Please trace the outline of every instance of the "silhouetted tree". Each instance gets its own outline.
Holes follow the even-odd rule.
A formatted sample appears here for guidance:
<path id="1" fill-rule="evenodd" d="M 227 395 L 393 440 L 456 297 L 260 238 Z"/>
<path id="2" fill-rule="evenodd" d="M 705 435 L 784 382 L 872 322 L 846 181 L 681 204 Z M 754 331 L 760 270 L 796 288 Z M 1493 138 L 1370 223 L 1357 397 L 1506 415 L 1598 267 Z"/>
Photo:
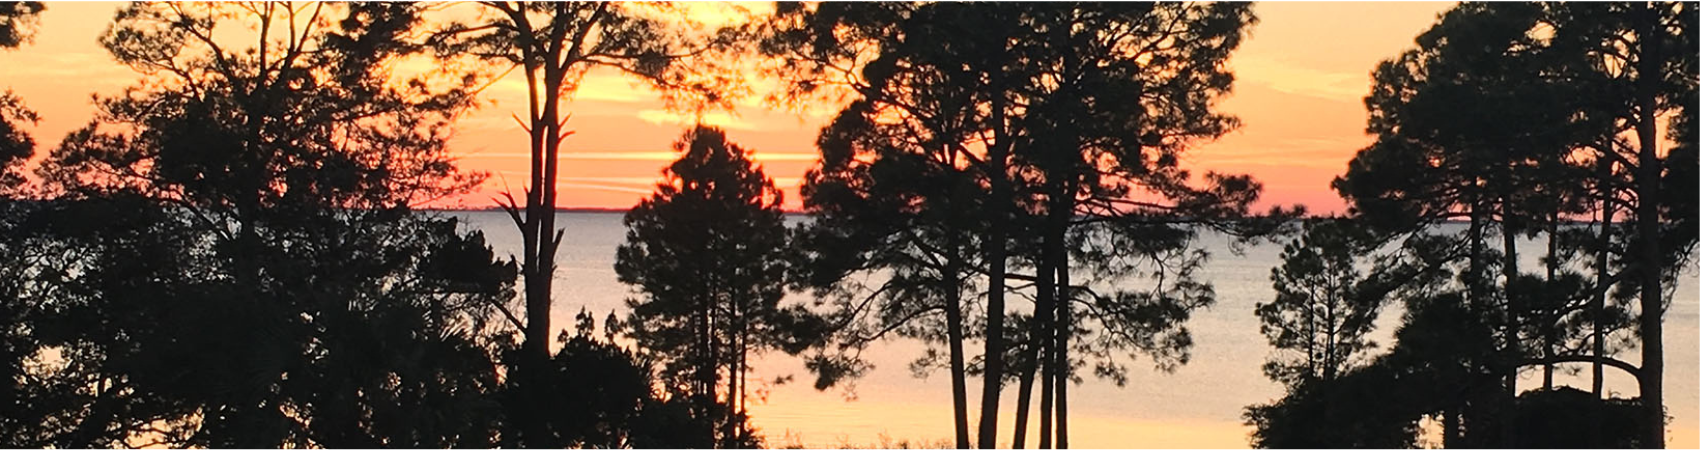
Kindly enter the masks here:
<path id="1" fill-rule="evenodd" d="M 1383 237 L 1349 219 L 1318 218 L 1307 221 L 1302 235 L 1285 246 L 1281 265 L 1271 271 L 1278 299 L 1257 306 L 1263 332 L 1274 347 L 1301 355 L 1271 359 L 1264 367 L 1267 376 L 1286 385 L 1287 395 L 1273 402 L 1246 407 L 1247 424 L 1255 427 L 1251 445 L 1268 448 L 1313 447 L 1403 447 L 1412 445 L 1420 416 L 1432 413 L 1438 395 L 1427 392 L 1446 388 L 1436 382 L 1457 382 L 1457 378 L 1437 378 L 1429 366 L 1456 371 L 1460 360 L 1448 360 L 1453 354 L 1412 352 L 1433 330 L 1444 335 L 1445 321 L 1431 320 L 1429 305 L 1458 300 L 1457 292 L 1438 290 L 1453 275 L 1449 263 L 1456 259 L 1456 239 L 1424 234 L 1411 235 L 1396 246 L 1387 246 Z M 1407 324 L 1395 336 L 1400 340 L 1392 353 L 1373 357 L 1368 352 L 1375 344 L 1367 339 L 1381 307 L 1398 300 L 1408 307 Z"/>
<path id="2" fill-rule="evenodd" d="M 439 56 L 505 63 L 523 71 L 529 110 L 522 124 L 529 135 L 530 164 L 523 207 L 508 192 L 502 205 L 522 234 L 521 267 L 525 282 L 524 345 L 514 370 L 518 379 L 526 378 L 525 364 L 539 365 L 548 359 L 552 294 L 556 253 L 565 231 L 555 226 L 560 146 L 572 133 L 564 128 L 569 115 L 563 111 L 563 101 L 569 100 L 588 70 L 608 67 L 636 77 L 659 89 L 669 100 L 696 95 L 699 102 L 722 104 L 733 80 L 722 77 L 701 77 L 703 60 L 686 57 L 736 41 L 736 30 L 727 29 L 706 40 L 694 34 L 690 20 L 670 22 L 663 16 L 677 7 L 606 2 L 479 2 L 492 15 L 473 23 L 454 22 L 432 36 Z M 560 443 L 529 440 L 524 434 L 546 434 L 541 423 L 530 421 L 548 406 L 535 402 L 537 395 L 520 395 L 514 413 L 521 422 L 514 443 L 530 446 L 554 446 Z M 546 380 L 527 380 L 528 384 L 547 390 Z"/>
<path id="3" fill-rule="evenodd" d="M 631 301 L 631 336 L 663 363 L 663 376 L 686 386 L 695 404 L 694 414 L 707 429 L 700 430 L 698 445 L 737 447 L 755 444 L 747 424 L 749 353 L 772 349 L 798 354 L 816 340 L 808 335 L 822 326 L 799 305 L 781 306 L 785 291 L 787 235 L 780 192 L 742 148 L 727 141 L 722 130 L 700 126 L 686 133 L 674 146 L 681 157 L 664 171 L 666 178 L 652 195 L 626 214 L 627 238 L 618 250 L 615 268 L 621 282 L 639 287 L 644 296 Z M 724 384 L 719 372 L 726 371 Z"/>
<path id="4" fill-rule="evenodd" d="M 1185 361 L 1185 312 L 1209 303 L 1208 285 L 1187 278 L 1189 260 L 1206 257 L 1188 248 L 1199 230 L 1208 228 L 1240 236 L 1255 235 L 1281 220 L 1243 222 L 1262 187 L 1248 176 L 1208 173 L 1198 180 L 1180 164 L 1181 156 L 1198 143 L 1216 138 L 1237 126 L 1237 119 L 1212 110 L 1215 99 L 1231 91 L 1233 77 L 1222 62 L 1236 49 L 1255 18 L 1247 4 L 1036 4 L 1022 10 L 1015 57 L 1034 74 L 1014 88 L 1026 109 L 1018 118 L 1024 131 L 1015 151 L 1023 185 L 1034 187 L 1020 202 L 1032 205 L 1038 240 L 1038 308 L 1054 308 L 1054 324 L 1035 320 L 1034 336 L 1051 342 L 1045 364 L 1053 380 L 1057 447 L 1067 447 L 1067 384 L 1074 380 L 1075 358 L 1109 379 L 1120 380 L 1127 369 L 1115 356 L 1124 353 L 1152 355 L 1159 365 Z M 1155 287 L 1147 291 L 1091 285 L 1148 271 L 1153 264 L 1165 275 L 1179 275 L 1174 284 L 1148 278 Z M 1047 442 L 1042 410 L 1040 445 Z M 1166 336 L 1148 341 L 1142 336 Z"/>
<path id="5" fill-rule="evenodd" d="M 1641 439 L 1647 426 L 1639 421 L 1645 418 L 1637 401 L 1618 399 L 1602 399 L 1591 393 L 1567 387 L 1531 390 L 1518 397 L 1519 443 L 1533 448 L 1648 448 Z M 1593 435 L 1602 431 L 1606 435 Z"/>
<path id="6" fill-rule="evenodd" d="M 0 3 L 0 49 L 13 49 L 30 42 L 34 35 L 35 27 L 39 20 L 39 14 L 47 8 L 43 2 L 33 1 L 15 1 Z"/>
<path id="7" fill-rule="evenodd" d="M 1178 155 L 1194 141 L 1212 138 L 1232 128 L 1233 119 L 1210 112 L 1211 101 L 1232 83 L 1219 63 L 1236 45 L 1251 16 L 1243 5 L 979 5 L 906 3 L 862 6 L 825 5 L 784 9 L 767 51 L 782 56 L 782 71 L 792 76 L 792 96 L 840 88 L 856 97 L 822 136 L 823 166 L 819 173 L 817 217 L 861 215 L 863 223 L 892 220 L 900 230 L 977 226 L 978 255 L 963 255 L 945 234 L 871 242 L 887 254 L 929 254 L 937 257 L 929 277 L 950 281 L 952 262 L 983 261 L 967 267 L 986 276 L 985 354 L 964 369 L 985 375 L 978 445 L 994 444 L 1000 385 L 1020 373 L 1024 405 L 1034 374 L 1005 361 L 1044 361 L 1043 385 L 1073 379 L 1068 349 L 1077 345 L 1111 378 L 1123 373 L 1114 356 L 1129 349 L 1166 358 L 1185 355 L 1185 313 L 1208 302 L 1208 287 L 1188 278 L 1203 256 L 1188 249 L 1193 225 L 1241 216 L 1260 188 L 1247 177 L 1210 174 L 1204 187 L 1189 186 L 1190 173 L 1178 168 Z M 1125 261 L 1156 261 L 1183 280 L 1148 292 L 1095 292 L 1069 282 L 1070 252 L 1078 253 L 1091 276 L 1109 280 L 1134 270 Z M 1006 278 L 1030 282 L 1037 292 L 1033 315 L 1012 317 L 1031 326 L 1031 333 L 1013 333 L 1004 325 Z M 945 314 L 947 343 L 954 345 L 962 334 L 950 329 L 960 302 L 947 300 L 935 307 L 868 309 L 906 311 L 900 322 L 936 311 Z M 936 178 L 928 183 L 862 175 L 902 167 L 931 167 L 902 173 Z M 961 179 L 975 180 L 982 199 L 978 205 L 937 200 L 975 190 L 958 188 Z M 1057 386 L 1058 430 L 1066 430 L 1066 387 Z M 1042 446 L 1049 446 L 1050 401 L 1041 399 Z M 966 402 L 957 401 L 958 441 L 965 441 Z M 949 210 L 967 206 L 984 211 L 963 221 Z M 1071 330 L 1090 327 L 1096 333 L 1076 344 Z M 1076 300 L 1090 305 L 1080 319 L 1069 316 Z M 1011 273 L 1010 264 L 1032 266 L 1033 274 Z M 894 267 L 888 263 L 849 268 L 869 271 Z M 1132 201 L 1141 194 L 1155 194 L 1157 201 Z M 860 312 L 862 303 L 853 301 L 846 309 Z M 1031 253 L 1007 258 L 1011 249 Z"/>
<path id="8" fill-rule="evenodd" d="M 1264 374 L 1293 388 L 1314 381 L 1326 383 L 1352 367 L 1362 364 L 1363 352 L 1375 346 L 1366 336 L 1373 328 L 1384 299 L 1371 289 L 1367 290 L 1360 286 L 1364 278 L 1357 266 L 1359 258 L 1370 242 L 1364 232 L 1349 222 L 1338 219 L 1313 219 L 1305 222 L 1303 235 L 1286 245 L 1282 253 L 1282 264 L 1270 272 L 1277 298 L 1270 302 L 1257 304 L 1256 313 L 1261 322 L 1261 331 L 1275 348 L 1301 355 L 1271 360 L 1264 365 Z"/>
<path id="9" fill-rule="evenodd" d="M 20 122 L 35 122 L 40 118 L 25 106 L 9 89 L 0 94 L 0 193 L 15 189 L 23 182 L 22 177 L 16 170 L 33 154 L 34 139 L 18 127 Z M 0 2 L 0 51 L 16 48 L 29 42 L 33 36 L 38 17 L 46 8 L 42 2 Z"/>
<path id="10" fill-rule="evenodd" d="M 932 349 L 912 366 L 920 370 L 942 364 L 950 374 L 956 445 L 970 447 L 966 341 L 985 334 L 969 328 L 974 298 L 966 294 L 991 264 L 990 225 L 998 211 L 987 206 L 1004 202 L 989 197 L 988 162 L 966 148 L 987 118 L 979 109 L 988 94 L 977 88 L 979 71 L 939 71 L 965 50 L 938 44 L 961 40 L 966 30 L 983 24 L 949 22 L 959 11 L 911 3 L 821 4 L 810 7 L 787 6 L 779 11 L 780 20 L 766 50 L 780 59 L 794 96 L 851 88 L 859 94 L 820 135 L 821 166 L 809 172 L 803 191 L 804 204 L 814 218 L 797 242 L 810 256 L 803 281 L 834 303 L 841 359 L 816 359 L 820 375 L 855 375 L 869 366 L 851 357 L 866 345 L 888 336 L 905 336 L 945 344 L 944 364 Z M 988 296 L 1002 298 L 1002 287 L 989 287 Z M 857 43 L 838 45 L 841 33 Z M 817 387 L 838 381 L 825 376 Z"/>
<path id="11" fill-rule="evenodd" d="M 1694 86 L 1700 59 L 1691 49 L 1698 45 L 1695 24 L 1700 21 L 1700 13 L 1690 4 L 1649 2 L 1588 5 L 1548 4 L 1554 47 L 1568 67 L 1583 69 L 1571 82 L 1582 88 L 1591 104 L 1600 108 L 1588 112 L 1614 121 L 1614 126 L 1597 135 L 1596 156 L 1626 167 L 1617 183 L 1627 194 L 1619 205 L 1628 213 L 1628 245 L 1621 282 L 1636 288 L 1639 308 L 1636 326 L 1642 352 L 1638 376 L 1647 432 L 1641 441 L 1661 448 L 1664 444 L 1663 372 L 1664 368 L 1662 329 L 1666 284 L 1688 259 L 1695 244 L 1696 224 L 1693 171 L 1675 148 L 1663 152 L 1658 126 L 1661 115 L 1689 110 L 1697 100 Z M 1623 137 L 1633 132 L 1633 142 Z M 1683 133 L 1668 137 L 1683 138 Z"/>
<path id="12" fill-rule="evenodd" d="M 60 200 L 38 219 L 65 245 L 64 260 L 37 276 L 35 289 L 57 305 L 36 324 L 53 333 L 42 338 L 62 359 L 40 375 L 50 395 L 74 400 L 48 422 L 55 432 L 41 441 L 56 446 L 170 445 L 175 446 L 493 446 L 500 417 L 490 394 L 498 387 L 492 357 L 509 339 L 494 333 L 495 306 L 510 301 L 514 267 L 496 260 L 479 235 L 460 233 L 456 221 L 409 211 L 415 203 L 466 191 L 479 177 L 456 172 L 444 150 L 448 125 L 469 104 L 469 85 L 459 78 L 408 78 L 389 71 L 424 48 L 413 40 L 422 6 L 402 4 L 137 4 L 123 8 L 101 42 L 116 59 L 145 73 L 145 80 L 118 96 L 99 99 L 97 120 L 67 137 L 39 171 Z M 258 32 L 251 44 L 235 42 L 222 29 L 246 26 Z"/>
<path id="13" fill-rule="evenodd" d="M 41 254 L 31 254 L 45 247 L 29 241 L 21 227 L 23 218 L 36 208 L 32 204 L 15 201 L 16 188 L 24 181 L 17 171 L 34 152 L 34 139 L 19 127 L 19 122 L 33 122 L 38 117 L 8 90 L 0 95 L 0 446 L 29 447 L 38 446 L 28 430 L 40 423 L 41 416 L 32 410 L 40 407 L 28 392 L 26 362 L 39 348 L 30 325 L 38 308 L 26 300 L 27 282 L 33 263 Z M 26 42 L 33 33 L 37 17 L 46 6 L 39 2 L 0 2 L 0 51 L 16 48 Z"/>
<path id="14" fill-rule="evenodd" d="M 1657 114 L 1680 111 L 1693 101 L 1694 54 L 1660 50 L 1693 47 L 1694 8 L 1675 4 L 1620 4 L 1577 6 L 1548 3 L 1463 4 L 1418 40 L 1419 48 L 1377 70 L 1377 88 L 1368 100 L 1377 143 L 1354 159 L 1352 170 L 1335 185 L 1366 217 L 1382 222 L 1459 214 L 1470 216 L 1471 269 L 1464 278 L 1471 300 L 1502 329 L 1496 340 L 1504 352 L 1493 365 L 1505 374 L 1501 423 L 1517 424 L 1511 405 L 1515 371 L 1522 365 L 1593 361 L 1597 381 L 1605 365 L 1633 367 L 1610 359 L 1607 344 L 1613 331 L 1625 329 L 1617 311 L 1628 303 L 1607 304 L 1608 293 L 1616 292 L 1619 299 L 1639 298 L 1636 326 L 1644 364 L 1637 372 L 1649 416 L 1661 415 L 1662 349 L 1659 328 L 1663 305 L 1657 300 L 1693 247 L 1692 195 L 1663 199 L 1660 185 L 1694 186 L 1690 170 L 1661 168 L 1681 152 L 1658 157 Z M 1558 265 L 1563 250 L 1556 224 L 1564 216 L 1596 212 L 1606 223 L 1588 246 L 1596 255 L 1590 299 L 1561 294 L 1580 283 L 1579 275 L 1566 274 Z M 1516 235 L 1544 227 L 1549 234 L 1547 275 L 1543 281 L 1523 273 L 1517 265 Z M 1491 292 L 1490 255 L 1479 241 L 1495 213 L 1504 243 L 1499 266 L 1505 282 L 1497 295 Z M 1614 212 L 1628 211 L 1627 235 L 1612 234 Z M 1502 437 L 1510 445 L 1520 433 L 1504 426 Z M 1587 340 L 1593 344 L 1569 349 L 1564 339 Z M 1533 348 L 1522 342 L 1531 338 L 1541 343 Z"/>
<path id="15" fill-rule="evenodd" d="M 1248 424 L 1256 428 L 1251 435 L 1251 445 L 1256 448 L 1414 448 L 1417 434 L 1416 409 L 1410 406 L 1417 401 L 1404 391 L 1401 375 L 1378 359 L 1373 363 L 1343 371 L 1334 379 L 1301 385 L 1274 403 L 1249 407 L 1245 415 Z"/>
<path id="16" fill-rule="evenodd" d="M 544 403 L 551 405 L 542 421 L 552 434 L 551 439 L 576 448 L 683 447 L 693 441 L 683 438 L 676 428 L 658 427 L 654 423 L 665 423 L 673 412 L 655 391 L 664 384 L 656 382 L 653 367 L 635 351 L 616 344 L 615 339 L 620 334 L 622 325 L 611 312 L 605 321 L 602 336 L 597 335 L 595 322 L 588 312 L 580 310 L 573 330 L 561 332 L 562 347 L 553 356 Z M 534 392 L 517 385 L 509 385 L 525 392 Z"/>

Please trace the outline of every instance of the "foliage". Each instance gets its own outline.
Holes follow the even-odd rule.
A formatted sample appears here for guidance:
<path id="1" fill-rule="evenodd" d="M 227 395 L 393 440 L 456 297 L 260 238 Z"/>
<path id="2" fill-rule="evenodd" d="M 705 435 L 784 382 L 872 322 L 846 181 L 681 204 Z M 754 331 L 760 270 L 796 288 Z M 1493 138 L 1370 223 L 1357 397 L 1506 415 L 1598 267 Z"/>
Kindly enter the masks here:
<path id="1" fill-rule="evenodd" d="M 618 250 L 615 268 L 621 282 L 639 287 L 644 297 L 631 300 L 630 335 L 664 364 L 660 370 L 669 386 L 685 386 L 697 405 L 694 415 L 705 418 L 721 431 L 706 430 L 717 445 L 732 446 L 749 438 L 743 429 L 749 353 L 775 348 L 795 355 L 814 343 L 823 325 L 799 305 L 783 306 L 787 233 L 780 193 L 758 166 L 753 166 L 745 150 L 727 141 L 723 131 L 700 126 L 684 135 L 674 146 L 681 157 L 665 170 L 666 181 L 657 185 L 656 193 L 626 213 L 627 239 Z M 718 374 L 723 370 L 729 374 L 723 387 Z M 718 411 L 721 397 L 731 411 Z"/>
<path id="2" fill-rule="evenodd" d="M 613 68 L 657 86 L 670 103 L 680 98 L 696 97 L 696 103 L 723 104 L 736 83 L 714 71 L 698 72 L 704 65 L 687 56 L 693 52 L 720 49 L 738 41 L 736 30 L 724 30 L 712 37 L 693 36 L 696 23 L 681 15 L 673 23 L 654 13 L 675 11 L 676 6 L 659 4 L 640 5 L 609 2 L 481 2 L 480 7 L 493 15 L 478 17 L 476 23 L 452 22 L 428 38 L 440 59 L 501 63 L 511 69 L 522 69 L 529 108 L 522 126 L 528 134 L 530 163 L 523 208 L 509 192 L 500 204 L 521 232 L 520 267 L 525 280 L 523 323 L 510 313 L 523 336 L 523 351 L 513 359 L 513 379 L 533 388 L 548 391 L 546 365 L 557 251 L 564 232 L 555 225 L 560 146 L 571 133 L 563 128 L 568 117 L 561 104 L 575 92 L 586 73 L 593 68 Z M 549 405 L 534 402 L 543 395 L 520 395 L 511 405 L 511 414 L 521 425 L 509 437 L 512 446 L 553 446 L 554 442 L 540 442 L 555 435 L 534 419 L 542 417 Z"/>
<path id="3" fill-rule="evenodd" d="M 468 86 L 457 79 L 401 78 L 387 70 L 421 50 L 409 32 L 419 23 L 417 4 L 183 4 L 127 5 L 101 41 L 118 60 L 144 72 L 146 79 L 118 96 L 100 99 L 98 120 L 68 136 L 40 171 L 60 199 L 31 218 L 35 235 L 64 247 L 53 270 L 40 270 L 28 279 L 40 314 L 34 324 L 41 347 L 33 360 L 42 367 L 31 382 L 57 408 L 43 413 L 55 431 L 38 437 L 44 446 L 140 445 L 151 441 L 173 446 L 487 446 L 493 443 L 494 352 L 506 338 L 491 333 L 494 307 L 509 300 L 514 268 L 495 259 L 478 233 L 461 233 L 455 220 L 411 212 L 408 205 L 465 189 L 479 178 L 455 172 L 444 150 L 448 124 L 469 105 Z M 265 38 L 244 49 L 215 30 L 251 24 Z"/>
<path id="4" fill-rule="evenodd" d="M 1303 235 L 1286 245 L 1282 253 L 1282 264 L 1271 271 L 1271 279 L 1277 294 L 1273 302 L 1257 304 L 1256 312 L 1262 323 L 1261 330 L 1275 348 L 1303 354 L 1299 356 L 1268 361 L 1264 367 L 1265 374 L 1293 388 L 1313 380 L 1326 382 L 1360 362 L 1364 352 L 1375 347 L 1365 336 L 1373 328 L 1385 298 L 1360 273 L 1357 263 L 1367 244 L 1364 232 L 1348 221 L 1333 219 L 1313 219 L 1305 223 Z"/>
<path id="5" fill-rule="evenodd" d="M 1641 442 L 1644 415 L 1637 413 L 1640 408 L 1638 399 L 1602 399 L 1590 393 L 1565 387 L 1551 390 L 1534 390 L 1521 394 L 1518 399 L 1518 421 L 1519 443 L 1535 448 L 1648 448 Z"/>
<path id="6" fill-rule="evenodd" d="M 1298 386 L 1284 397 L 1270 404 L 1250 406 L 1245 414 L 1246 423 L 1255 428 L 1251 436 L 1251 445 L 1256 448 L 1412 448 L 1416 442 L 1418 412 L 1408 406 L 1417 400 L 1400 391 L 1403 387 L 1398 373 L 1380 360 L 1374 363 L 1341 372 L 1337 378 Z"/>
<path id="7" fill-rule="evenodd" d="M 33 154 L 34 139 L 20 127 L 19 122 L 33 123 L 40 118 L 25 106 L 9 89 L 0 93 L 0 193 L 7 193 L 22 184 L 23 180 L 17 169 Z M 30 41 L 39 15 L 47 8 L 43 2 L 0 2 L 0 51 L 16 48 Z"/>
<path id="8" fill-rule="evenodd" d="M 16 48 L 31 41 L 41 13 L 47 7 L 43 2 L 35 1 L 0 2 L 0 49 Z"/>

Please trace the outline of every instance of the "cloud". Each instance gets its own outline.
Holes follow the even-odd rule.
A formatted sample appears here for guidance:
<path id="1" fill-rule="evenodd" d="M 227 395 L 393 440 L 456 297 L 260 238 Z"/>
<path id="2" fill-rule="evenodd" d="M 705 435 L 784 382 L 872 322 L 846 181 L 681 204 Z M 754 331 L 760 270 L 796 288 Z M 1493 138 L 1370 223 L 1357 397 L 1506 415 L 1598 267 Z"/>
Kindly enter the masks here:
<path id="1" fill-rule="evenodd" d="M 617 151 L 583 152 L 562 152 L 558 157 L 563 160 L 643 161 L 672 161 L 680 157 L 678 153 L 670 151 Z M 757 161 L 813 161 L 818 159 L 818 155 L 811 153 L 785 152 L 751 152 L 751 158 Z M 510 158 L 525 159 L 530 158 L 530 153 L 514 152 L 488 152 L 486 153 L 471 153 L 460 156 L 464 158 Z"/>
<path id="2" fill-rule="evenodd" d="M 692 126 L 698 123 L 728 129 L 752 131 L 759 129 L 753 124 L 722 112 L 713 112 L 700 115 L 690 115 L 654 109 L 638 111 L 638 118 L 650 123 L 660 125 L 673 125 Z"/>
<path id="3" fill-rule="evenodd" d="M 600 101 L 623 103 L 659 102 L 659 96 L 638 82 L 607 70 L 592 70 L 583 77 L 576 91 L 572 93 L 572 99 L 577 100 Z M 509 102 L 524 106 L 528 95 L 524 74 L 516 70 L 494 83 L 487 91 L 488 95 L 502 102 Z"/>
<path id="4" fill-rule="evenodd" d="M 1241 83 L 1260 84 L 1284 93 L 1313 96 L 1334 99 L 1358 100 L 1367 92 L 1369 81 L 1367 73 L 1326 71 L 1294 64 L 1283 60 L 1241 55 L 1234 58 L 1232 63 L 1236 77 Z"/>

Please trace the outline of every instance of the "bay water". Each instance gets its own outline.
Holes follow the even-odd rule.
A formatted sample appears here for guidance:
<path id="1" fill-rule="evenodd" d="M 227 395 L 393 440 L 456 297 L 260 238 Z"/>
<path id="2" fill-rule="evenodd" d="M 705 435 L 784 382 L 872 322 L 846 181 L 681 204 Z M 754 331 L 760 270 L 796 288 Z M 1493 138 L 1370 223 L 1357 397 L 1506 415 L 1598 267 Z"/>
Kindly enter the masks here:
<path id="1" fill-rule="evenodd" d="M 1244 448 L 1250 429 L 1241 417 L 1245 407 L 1281 398 L 1284 388 L 1263 376 L 1261 365 L 1273 352 L 1260 332 L 1254 304 L 1274 299 L 1269 271 L 1280 263 L 1279 244 L 1252 245 L 1235 254 L 1223 236 L 1204 234 L 1198 244 L 1212 254 L 1199 278 L 1214 285 L 1217 301 L 1212 307 L 1195 313 L 1187 325 L 1195 339 L 1190 361 L 1169 374 L 1155 369 L 1149 358 L 1133 358 L 1125 387 L 1084 374 L 1085 383 L 1069 386 L 1071 445 L 1080 448 Z M 941 371 L 916 375 L 909 364 L 925 354 L 925 344 L 899 338 L 876 344 L 862 354 L 876 367 L 852 384 L 818 392 L 799 358 L 775 352 L 753 358 L 751 416 L 770 446 L 844 447 L 855 446 L 953 446 L 949 373 Z M 554 283 L 553 327 L 564 330 L 582 307 L 600 320 L 612 311 L 624 318 L 626 300 L 641 294 L 618 281 L 613 269 L 616 248 L 624 241 L 625 230 L 620 212 L 562 212 L 556 222 L 565 232 Z M 1694 268 L 1683 272 L 1666 319 L 1666 403 L 1671 419 L 1668 445 L 1674 448 L 1700 448 L 1700 294 Z M 504 212 L 465 211 L 447 213 L 462 219 L 464 228 L 481 230 L 498 255 L 516 255 L 521 247 L 520 235 Z M 1391 346 L 1391 334 L 1402 311 L 1395 304 L 1384 310 L 1374 338 L 1383 350 Z M 1016 394 L 1013 384 L 1002 395 L 1000 446 L 1008 447 Z M 1634 381 L 1629 375 L 1607 368 L 1606 389 L 1620 396 L 1638 396 Z M 1587 390 L 1591 383 L 1586 365 L 1571 365 L 1580 371 L 1559 374 L 1559 383 Z M 1538 267 L 1545 241 L 1523 242 L 1523 267 Z M 969 378 L 970 424 L 978 422 L 979 379 Z M 1525 388 L 1540 384 L 1540 370 L 1525 370 L 1519 385 Z M 1617 355 L 1629 363 L 1638 363 L 1639 349 Z M 1034 445 L 1037 414 L 1029 425 L 1029 447 Z M 801 293 L 785 301 L 808 301 Z M 790 382 L 776 383 L 787 375 L 795 377 Z M 981 353 L 970 346 L 969 355 Z"/>

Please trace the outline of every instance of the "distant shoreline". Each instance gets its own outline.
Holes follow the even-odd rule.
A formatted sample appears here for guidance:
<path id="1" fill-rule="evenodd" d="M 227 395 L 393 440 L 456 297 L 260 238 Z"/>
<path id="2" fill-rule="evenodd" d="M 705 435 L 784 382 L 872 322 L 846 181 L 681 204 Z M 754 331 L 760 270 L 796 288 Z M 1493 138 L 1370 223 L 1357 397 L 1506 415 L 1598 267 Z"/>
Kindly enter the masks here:
<path id="1" fill-rule="evenodd" d="M 607 208 L 585 207 L 558 207 L 556 212 L 581 213 L 623 214 L 629 211 L 631 208 Z M 503 208 L 497 207 L 471 208 L 433 208 L 416 208 L 417 211 L 442 212 L 504 212 Z"/>
<path id="2" fill-rule="evenodd" d="M 556 213 L 623 214 L 628 212 L 630 208 L 573 207 L 558 207 Z M 482 208 L 417 208 L 416 211 L 443 212 L 447 213 L 460 212 L 505 212 L 499 207 L 486 207 Z M 1567 225 L 1593 225 L 1596 221 L 1566 220 L 1561 223 Z M 1459 219 L 1448 219 L 1440 222 L 1446 224 L 1468 224 L 1469 220 Z M 782 213 L 788 216 L 799 216 L 809 214 L 804 211 L 788 211 Z M 1318 219 L 1327 217 L 1311 216 L 1302 219 Z"/>

